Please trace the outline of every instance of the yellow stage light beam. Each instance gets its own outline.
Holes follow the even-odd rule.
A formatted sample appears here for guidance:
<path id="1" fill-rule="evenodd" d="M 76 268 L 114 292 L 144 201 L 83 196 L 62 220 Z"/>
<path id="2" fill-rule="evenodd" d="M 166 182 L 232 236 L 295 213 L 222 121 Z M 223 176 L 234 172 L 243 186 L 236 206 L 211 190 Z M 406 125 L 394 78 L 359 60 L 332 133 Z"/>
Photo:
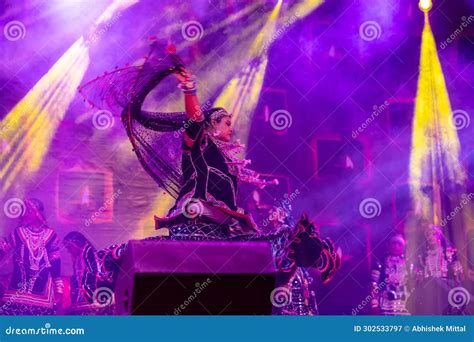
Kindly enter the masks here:
<path id="1" fill-rule="evenodd" d="M 245 145 L 247 142 L 253 112 L 258 102 L 268 61 L 268 55 L 264 43 L 270 41 L 275 31 L 278 15 L 280 11 L 282 2 L 279 1 L 268 17 L 267 21 L 250 46 L 246 60 L 249 62 L 244 69 L 230 80 L 221 93 L 216 99 L 214 105 L 225 108 L 234 115 L 232 119 L 237 136 Z"/>
<path id="2" fill-rule="evenodd" d="M 282 0 L 278 2 L 270 14 L 265 24 L 251 44 L 246 57 L 248 64 L 230 80 L 216 100 L 214 104 L 225 108 L 233 114 L 233 122 L 237 137 L 245 144 L 247 143 L 250 125 L 254 111 L 259 99 L 268 62 L 268 51 L 271 44 L 277 40 L 284 32 L 277 31 L 277 27 L 280 23 L 282 27 L 301 19 L 305 17 L 324 2 L 322 0 L 306 0 L 297 4 L 289 9 L 285 18 L 278 18 L 282 4 Z"/>
<path id="3" fill-rule="evenodd" d="M 7 142 L 9 149 L 2 152 L 0 166 L 1 192 L 2 196 L 12 186 L 13 182 L 23 182 L 40 168 L 43 159 L 48 150 L 50 142 L 68 107 L 77 92 L 76 88 L 80 83 L 89 63 L 89 59 L 84 41 L 81 36 L 67 51 L 11 111 L 0 124 L 0 130 L 3 139 Z"/>
<path id="4" fill-rule="evenodd" d="M 431 29 L 427 11 L 425 11 L 425 22 L 422 36 L 422 40 L 419 75 L 412 135 L 412 144 L 410 160 L 410 179 L 412 195 L 421 215 L 435 224 L 441 224 L 441 194 L 445 179 L 461 185 L 465 179 L 465 173 L 459 161 L 459 155 L 460 145 L 456 130 L 453 124 L 451 106 L 440 62 L 437 54 L 436 45 Z M 427 184 L 433 187 L 433 202 L 420 189 Z"/>
<path id="5" fill-rule="evenodd" d="M 295 5 L 290 9 L 289 14 L 297 16 L 300 19 L 304 18 L 318 7 L 325 1 L 323 0 L 303 0 Z"/>
<path id="6" fill-rule="evenodd" d="M 472 207 L 467 205 L 471 198 L 465 194 L 465 186 L 466 174 L 459 160 L 460 144 L 456 129 L 443 73 L 437 52 L 435 40 L 430 26 L 428 12 L 432 6 L 431 1 L 420 0 L 419 7 L 424 13 L 424 26 L 421 45 L 420 67 L 412 133 L 412 143 L 409 174 L 411 195 L 415 206 L 414 225 L 408 232 L 409 249 L 408 254 L 415 258 L 420 254 L 420 246 L 423 246 L 425 223 L 440 226 L 449 244 L 453 244 L 458 250 L 457 256 L 466 270 L 467 266 L 467 255 L 472 252 L 472 248 L 467 241 L 467 231 L 472 221 Z M 437 295 L 433 294 L 433 301 L 442 301 Z"/>
<path id="7" fill-rule="evenodd" d="M 2 141 L 8 148 L 3 149 L 0 155 L 0 194 L 4 196 L 14 183 L 25 184 L 34 173 L 38 171 L 47 152 L 52 139 L 68 108 L 73 99 L 77 94 L 77 89 L 89 65 L 88 44 L 81 36 L 72 45 L 51 68 L 15 106 L 0 123 L 0 137 Z M 110 20 L 116 11 L 123 9 L 137 2 L 137 0 L 117 0 L 112 3 L 96 21 L 95 26 Z"/>

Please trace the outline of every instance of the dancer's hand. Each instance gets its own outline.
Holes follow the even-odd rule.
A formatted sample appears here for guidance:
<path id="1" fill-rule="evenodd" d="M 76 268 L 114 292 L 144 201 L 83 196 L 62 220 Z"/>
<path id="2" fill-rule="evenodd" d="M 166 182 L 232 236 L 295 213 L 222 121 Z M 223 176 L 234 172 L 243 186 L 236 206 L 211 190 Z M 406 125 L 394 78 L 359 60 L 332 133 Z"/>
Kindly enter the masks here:
<path id="1" fill-rule="evenodd" d="M 189 81 L 191 77 L 191 75 L 185 68 L 181 68 L 180 70 L 172 74 L 178 79 L 178 80 L 181 84 L 182 83 Z"/>

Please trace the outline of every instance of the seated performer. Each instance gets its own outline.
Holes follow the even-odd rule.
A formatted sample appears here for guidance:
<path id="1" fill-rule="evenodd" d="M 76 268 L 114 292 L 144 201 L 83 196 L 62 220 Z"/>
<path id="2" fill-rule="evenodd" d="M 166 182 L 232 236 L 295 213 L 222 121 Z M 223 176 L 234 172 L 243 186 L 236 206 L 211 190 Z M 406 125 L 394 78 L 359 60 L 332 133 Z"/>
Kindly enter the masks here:
<path id="1" fill-rule="evenodd" d="M 64 287 L 63 281 L 60 277 L 60 265 L 59 242 L 55 231 L 47 225 L 43 212 L 43 205 L 38 199 L 26 199 L 24 203 L 25 209 L 24 215 L 20 217 L 20 224 L 7 238 L 0 242 L 0 253 L 2 257 L 7 253 L 11 252 L 13 263 L 13 271 L 9 287 L 4 293 L 0 310 L 0 314 L 9 315 L 52 315 L 61 304 Z"/>
<path id="2" fill-rule="evenodd" d="M 113 313 L 113 305 L 112 301 L 113 293 L 112 289 L 113 287 L 112 280 L 108 278 L 106 274 L 103 273 L 104 265 L 101 265 L 100 258 L 96 249 L 82 233 L 74 231 L 67 234 L 63 240 L 65 246 L 72 258 L 73 266 L 73 275 L 71 279 L 71 307 L 68 313 L 76 315 L 101 315 Z M 101 297 L 101 293 L 105 294 L 108 288 L 110 299 L 108 301 Z"/>
<path id="3" fill-rule="evenodd" d="M 389 239 L 388 252 L 380 263 L 378 262 L 376 266 L 372 271 L 371 307 L 374 314 L 389 315 L 410 315 L 406 307 L 406 302 L 409 295 L 409 286 L 410 266 L 404 254 L 405 250 L 406 242 L 404 238 L 401 234 L 396 234 Z"/>

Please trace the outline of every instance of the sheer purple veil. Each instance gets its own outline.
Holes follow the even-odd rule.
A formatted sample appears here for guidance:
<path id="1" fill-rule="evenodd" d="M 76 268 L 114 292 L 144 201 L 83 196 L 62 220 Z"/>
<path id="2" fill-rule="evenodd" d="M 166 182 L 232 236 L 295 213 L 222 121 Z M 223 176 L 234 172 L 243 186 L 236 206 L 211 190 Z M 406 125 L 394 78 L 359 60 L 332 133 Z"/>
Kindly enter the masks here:
<path id="1" fill-rule="evenodd" d="M 110 111 L 115 114 L 120 113 L 121 120 L 126 130 L 134 151 L 143 167 L 156 182 L 161 187 L 173 197 L 177 199 L 182 183 L 181 159 L 182 155 L 182 135 L 186 122 L 186 112 L 159 112 L 143 111 L 141 108 L 148 94 L 159 85 L 162 80 L 178 70 L 180 66 L 176 62 L 177 58 L 169 54 L 161 58 L 155 58 L 151 53 L 141 65 L 124 67 L 105 74 L 96 78 L 80 87 L 79 91 L 90 104 L 97 108 Z"/>

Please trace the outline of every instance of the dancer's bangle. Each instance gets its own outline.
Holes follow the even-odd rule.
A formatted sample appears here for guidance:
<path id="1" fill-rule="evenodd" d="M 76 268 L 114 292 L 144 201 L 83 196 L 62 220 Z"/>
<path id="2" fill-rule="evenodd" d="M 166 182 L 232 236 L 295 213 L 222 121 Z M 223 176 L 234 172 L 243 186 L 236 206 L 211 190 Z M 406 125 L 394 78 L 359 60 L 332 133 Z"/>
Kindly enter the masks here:
<path id="1" fill-rule="evenodd" d="M 64 283 L 62 279 L 58 278 L 59 279 L 55 279 L 54 281 L 56 289 L 56 292 L 60 294 L 64 293 Z"/>
<path id="2" fill-rule="evenodd" d="M 196 94 L 197 90 L 197 84 L 196 80 L 194 76 L 191 76 L 190 78 L 185 81 L 180 83 L 178 86 L 179 89 L 185 94 Z"/>

